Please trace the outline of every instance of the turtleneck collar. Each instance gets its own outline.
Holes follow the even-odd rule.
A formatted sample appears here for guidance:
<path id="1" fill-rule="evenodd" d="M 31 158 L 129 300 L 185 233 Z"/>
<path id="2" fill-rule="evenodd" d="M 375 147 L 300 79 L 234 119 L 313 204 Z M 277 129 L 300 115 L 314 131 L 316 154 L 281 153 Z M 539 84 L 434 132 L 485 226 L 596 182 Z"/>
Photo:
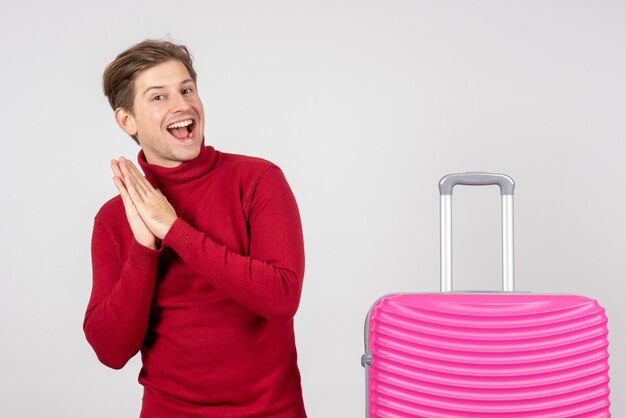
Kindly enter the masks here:
<path id="1" fill-rule="evenodd" d="M 148 163 L 142 148 L 138 155 L 138 162 L 142 169 L 146 178 L 153 187 L 160 189 L 182 184 L 198 178 L 210 172 L 214 167 L 217 157 L 217 151 L 211 146 L 205 146 L 203 142 L 199 155 L 193 159 L 183 162 L 179 166 L 171 168 L 164 167 Z"/>

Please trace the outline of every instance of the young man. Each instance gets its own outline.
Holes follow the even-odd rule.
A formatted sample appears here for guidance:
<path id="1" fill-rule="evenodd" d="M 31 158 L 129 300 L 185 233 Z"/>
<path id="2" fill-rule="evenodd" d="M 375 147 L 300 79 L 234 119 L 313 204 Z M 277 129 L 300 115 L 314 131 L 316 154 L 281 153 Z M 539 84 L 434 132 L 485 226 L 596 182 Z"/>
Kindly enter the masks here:
<path id="1" fill-rule="evenodd" d="M 105 94 L 114 110 L 118 126 L 142 146 L 137 159 L 145 178 L 131 161 L 122 157 L 111 162 L 113 180 L 120 194 L 104 204 L 95 217 L 92 241 L 93 287 L 84 322 L 85 335 L 102 363 L 113 368 L 120 369 L 140 350 L 143 364 L 138 380 L 144 387 L 141 418 L 214 417 L 304 418 L 305 414 L 295 348 L 293 317 L 299 305 L 304 271 L 303 237 L 296 201 L 279 167 L 262 159 L 220 152 L 204 144 L 204 111 L 196 86 L 196 74 L 186 47 L 168 42 L 147 40 L 121 53 L 106 69 L 103 78 Z"/>

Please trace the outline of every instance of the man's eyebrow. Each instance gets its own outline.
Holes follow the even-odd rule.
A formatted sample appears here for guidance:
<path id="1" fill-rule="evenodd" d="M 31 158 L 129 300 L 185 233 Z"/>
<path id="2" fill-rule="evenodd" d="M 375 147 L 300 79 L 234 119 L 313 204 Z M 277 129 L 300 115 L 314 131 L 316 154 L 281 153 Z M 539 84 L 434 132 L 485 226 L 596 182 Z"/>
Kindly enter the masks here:
<path id="1" fill-rule="evenodd" d="M 146 89 L 143 94 L 145 96 L 150 90 L 155 89 L 161 89 L 165 87 L 166 86 L 151 86 Z M 195 84 L 194 80 L 190 78 L 183 80 L 180 84 L 182 85 L 191 82 Z"/>
<path id="2" fill-rule="evenodd" d="M 150 90 L 155 89 L 160 89 L 165 87 L 163 86 L 152 86 L 148 88 L 144 91 L 143 95 L 145 96 Z"/>

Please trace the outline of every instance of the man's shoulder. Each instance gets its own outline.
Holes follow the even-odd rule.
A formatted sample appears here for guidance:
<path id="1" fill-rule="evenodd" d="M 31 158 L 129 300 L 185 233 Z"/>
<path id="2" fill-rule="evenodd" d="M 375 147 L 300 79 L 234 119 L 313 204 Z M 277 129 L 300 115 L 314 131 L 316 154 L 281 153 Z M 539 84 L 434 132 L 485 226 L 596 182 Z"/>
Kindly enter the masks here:
<path id="1" fill-rule="evenodd" d="M 122 200 L 120 195 L 116 195 L 104 203 L 98 211 L 95 216 L 96 219 L 108 224 L 115 223 L 119 218 L 120 220 L 120 215 L 124 215 L 124 208 Z M 125 219 L 123 216 L 121 220 Z"/>
<path id="2" fill-rule="evenodd" d="M 232 153 L 220 152 L 220 163 L 218 167 L 223 170 L 225 170 L 237 175 L 246 177 L 250 176 L 255 177 L 263 174 L 272 168 L 280 169 L 279 167 L 273 162 L 266 159 L 254 156 Z"/>
<path id="3" fill-rule="evenodd" d="M 277 166 L 272 162 L 264 158 L 253 156 L 240 154 L 224 152 L 220 152 L 221 156 L 222 164 L 232 166 L 243 169 L 262 169 Z"/>

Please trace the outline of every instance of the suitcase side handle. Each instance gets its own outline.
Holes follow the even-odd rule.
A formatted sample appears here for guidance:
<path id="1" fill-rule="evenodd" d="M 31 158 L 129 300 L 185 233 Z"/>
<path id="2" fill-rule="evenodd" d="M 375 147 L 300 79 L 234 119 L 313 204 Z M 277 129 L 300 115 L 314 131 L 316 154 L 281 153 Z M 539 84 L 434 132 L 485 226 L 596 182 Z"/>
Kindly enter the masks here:
<path id="1" fill-rule="evenodd" d="M 441 292 L 452 292 L 452 193 L 455 185 L 499 185 L 501 193 L 502 209 L 501 213 L 502 229 L 502 273 L 503 282 L 502 291 L 511 292 L 515 290 L 514 281 L 513 206 L 513 195 L 515 184 L 512 178 L 506 175 L 480 172 L 467 172 L 469 173 L 450 174 L 443 177 L 439 182 L 440 196 L 440 270 Z"/>

